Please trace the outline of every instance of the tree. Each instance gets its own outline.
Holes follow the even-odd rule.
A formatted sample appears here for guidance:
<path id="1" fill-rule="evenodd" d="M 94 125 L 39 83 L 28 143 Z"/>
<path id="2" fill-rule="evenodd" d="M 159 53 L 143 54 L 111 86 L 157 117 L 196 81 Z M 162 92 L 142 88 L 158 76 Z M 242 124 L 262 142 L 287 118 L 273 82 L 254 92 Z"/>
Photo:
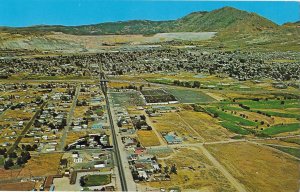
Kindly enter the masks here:
<path id="1" fill-rule="evenodd" d="M 9 169 L 10 167 L 14 165 L 14 163 L 12 159 L 9 159 L 4 162 L 4 167 L 5 169 Z"/>
<path id="2" fill-rule="evenodd" d="M 17 160 L 17 164 L 20 165 L 24 164 L 23 158 L 22 157 L 18 157 Z"/>
<path id="3" fill-rule="evenodd" d="M 1 148 L 0 151 L 0 155 L 2 155 L 6 154 L 7 151 L 6 148 Z"/>
<path id="4" fill-rule="evenodd" d="M 164 172 L 167 174 L 169 171 L 169 167 L 167 166 L 164 167 Z"/>
<path id="5" fill-rule="evenodd" d="M 193 87 L 196 88 L 200 88 L 200 82 L 198 81 L 194 81 L 193 83 Z"/>
<path id="6" fill-rule="evenodd" d="M 9 154 L 9 158 L 16 158 L 17 156 L 16 152 L 12 152 Z"/>
<path id="7" fill-rule="evenodd" d="M 140 115 L 141 120 L 145 121 L 146 120 L 146 116 L 144 115 Z"/>
<path id="8" fill-rule="evenodd" d="M 118 121 L 117 125 L 119 126 L 117 127 L 122 127 L 122 121 L 120 121 L 122 120 Z"/>
<path id="9" fill-rule="evenodd" d="M 177 169 L 175 164 L 173 164 L 171 168 L 170 173 L 178 174 L 177 173 Z"/>

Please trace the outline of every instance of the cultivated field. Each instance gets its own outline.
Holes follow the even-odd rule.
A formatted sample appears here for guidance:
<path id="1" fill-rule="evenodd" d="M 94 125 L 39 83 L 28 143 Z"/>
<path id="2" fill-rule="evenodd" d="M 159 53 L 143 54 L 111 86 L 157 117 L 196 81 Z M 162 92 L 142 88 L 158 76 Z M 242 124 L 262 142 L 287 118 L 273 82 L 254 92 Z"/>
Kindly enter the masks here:
<path id="1" fill-rule="evenodd" d="M 174 101 L 178 101 L 177 100 L 173 95 L 162 89 L 153 89 L 149 90 L 143 90 L 141 91 L 143 95 L 144 96 L 147 103 L 162 103 Z"/>
<path id="2" fill-rule="evenodd" d="M 113 103 L 118 105 L 125 106 L 130 106 L 143 105 L 144 103 L 144 102 L 140 95 L 136 92 L 132 91 L 133 92 L 126 92 L 114 93 L 110 93 L 110 94 L 113 99 Z"/>
<path id="3" fill-rule="evenodd" d="M 274 151 L 267 147 L 262 147 L 254 144 L 244 143 L 231 143 L 233 144 L 211 145 L 207 145 L 208 150 L 226 167 L 228 171 L 246 187 L 248 191 L 260 191 L 271 192 L 275 191 L 282 192 L 293 192 L 299 189 L 299 162 L 281 153 Z"/>
<path id="4" fill-rule="evenodd" d="M 212 102 L 216 100 L 214 99 L 208 95 L 204 93 L 203 92 L 198 90 L 184 89 L 176 88 L 178 89 L 173 88 L 175 89 L 168 89 L 167 91 L 171 93 L 173 95 L 182 103 L 203 103 Z"/>

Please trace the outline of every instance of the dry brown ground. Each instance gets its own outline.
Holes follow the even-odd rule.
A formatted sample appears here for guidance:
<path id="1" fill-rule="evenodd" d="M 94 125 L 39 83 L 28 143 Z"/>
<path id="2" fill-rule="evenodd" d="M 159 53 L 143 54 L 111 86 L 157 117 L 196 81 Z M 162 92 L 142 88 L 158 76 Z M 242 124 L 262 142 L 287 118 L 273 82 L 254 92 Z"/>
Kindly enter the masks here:
<path id="1" fill-rule="evenodd" d="M 271 144 L 280 145 L 290 147 L 299 147 L 299 151 L 300 149 L 300 145 L 299 145 L 295 143 L 287 142 L 280 140 L 275 139 L 273 140 L 267 140 L 255 141 L 259 143 Z"/>
<path id="2" fill-rule="evenodd" d="M 89 110 L 89 106 L 76 106 L 74 112 L 73 117 L 76 118 L 81 118 L 85 117 L 86 110 L 87 111 Z"/>
<path id="3" fill-rule="evenodd" d="M 67 145 L 74 142 L 79 139 L 79 138 L 84 136 L 86 135 L 86 131 L 71 131 L 69 132 L 68 132 L 66 140 L 65 144 L 66 142 L 66 146 Z"/>
<path id="4" fill-rule="evenodd" d="M 155 133 L 151 130 L 152 131 L 148 130 L 138 130 L 137 133 L 138 139 L 142 145 L 142 146 L 147 147 L 152 146 L 156 146 L 160 145 L 160 143 Z"/>
<path id="5" fill-rule="evenodd" d="M 187 124 L 181 120 L 175 112 L 171 112 L 169 113 L 165 113 L 158 117 L 150 117 L 150 119 L 155 127 L 155 128 L 159 133 L 162 132 L 176 132 L 178 136 L 183 137 L 185 137 L 190 136 L 188 142 L 196 142 L 190 138 L 194 136 L 195 136 L 193 131 L 191 131 Z"/>
<path id="6" fill-rule="evenodd" d="M 296 160 L 267 148 L 248 143 L 230 143 L 232 144 L 212 145 L 208 145 L 207 148 L 227 169 L 231 174 L 243 184 L 244 184 L 248 191 L 281 192 L 294 192 L 298 190 L 299 184 L 298 182 L 300 177 L 299 164 Z"/>
<path id="7" fill-rule="evenodd" d="M 207 141 L 216 141 L 225 140 L 233 136 L 232 133 L 231 133 L 224 128 L 218 124 L 217 120 L 213 118 L 207 114 L 202 112 L 186 111 L 182 111 L 178 113 L 193 129 L 197 132 Z"/>
<path id="8" fill-rule="evenodd" d="M 30 191 L 34 188 L 35 184 L 34 182 L 17 182 L 19 183 L 14 183 L 0 184 L 0 190 L 3 191 Z"/>
<path id="9" fill-rule="evenodd" d="M 21 177 L 37 176 L 43 176 L 56 175 L 58 172 L 60 162 L 61 156 L 62 158 L 62 153 L 53 153 L 49 154 L 41 154 L 36 156 L 32 156 L 30 160 L 26 163 L 24 167 L 21 171 L 19 175 Z"/>
<path id="10" fill-rule="evenodd" d="M 214 167 L 207 158 L 203 155 L 202 151 L 198 148 L 180 148 L 173 154 L 168 158 L 158 160 L 161 165 L 171 167 L 174 163 L 177 168 L 177 174 L 171 174 L 171 181 L 156 182 L 152 182 L 146 183 L 146 185 L 157 188 L 163 187 L 167 189 L 171 187 L 179 187 L 183 190 L 202 190 L 206 189 L 210 191 L 226 191 L 231 192 L 235 191 L 235 190 L 219 170 Z"/>
<path id="11" fill-rule="evenodd" d="M 16 119 L 27 120 L 32 119 L 30 118 L 34 115 L 33 114 L 32 112 L 25 112 L 22 110 L 15 110 L 7 109 L 9 110 L 5 110 L 7 111 L 3 114 L 2 119 L 11 118 Z"/>
<path id="12" fill-rule="evenodd" d="M 0 168 L 0 180 L 3 179 L 9 179 L 14 178 L 18 176 L 21 170 L 22 169 L 18 169 L 6 170 L 4 168 Z"/>

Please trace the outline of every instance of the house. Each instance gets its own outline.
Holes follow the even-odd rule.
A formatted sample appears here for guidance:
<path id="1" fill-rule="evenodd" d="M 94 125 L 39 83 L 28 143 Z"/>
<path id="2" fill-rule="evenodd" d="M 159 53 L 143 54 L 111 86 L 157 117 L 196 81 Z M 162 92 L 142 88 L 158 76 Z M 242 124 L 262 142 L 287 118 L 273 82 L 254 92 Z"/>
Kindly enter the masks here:
<path id="1" fill-rule="evenodd" d="M 84 160 L 80 157 L 75 158 L 73 159 L 74 163 L 82 163 L 83 161 Z"/>

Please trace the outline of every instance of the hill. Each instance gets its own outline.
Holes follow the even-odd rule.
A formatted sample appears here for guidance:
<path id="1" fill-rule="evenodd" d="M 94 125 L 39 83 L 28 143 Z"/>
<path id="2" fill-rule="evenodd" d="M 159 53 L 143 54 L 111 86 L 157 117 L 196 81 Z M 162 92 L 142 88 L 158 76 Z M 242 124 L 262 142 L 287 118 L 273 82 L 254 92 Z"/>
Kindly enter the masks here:
<path id="1" fill-rule="evenodd" d="M 209 12 L 195 12 L 177 20 L 167 21 L 159 21 L 139 20 L 112 22 L 89 25 L 77 26 L 61 26 L 57 25 L 51 26 L 45 25 L 20 28 L 2 28 L 2 31 L 12 31 L 23 33 L 34 31 L 47 32 L 62 32 L 67 34 L 80 35 L 99 35 L 118 34 L 122 35 L 129 34 L 152 34 L 166 32 L 195 32 L 208 31 L 212 32 L 219 31 L 231 31 L 233 30 L 249 32 L 273 28 L 277 28 L 277 25 L 271 21 L 264 18 L 256 14 L 240 10 L 230 7 L 225 7 L 220 9 Z"/>

